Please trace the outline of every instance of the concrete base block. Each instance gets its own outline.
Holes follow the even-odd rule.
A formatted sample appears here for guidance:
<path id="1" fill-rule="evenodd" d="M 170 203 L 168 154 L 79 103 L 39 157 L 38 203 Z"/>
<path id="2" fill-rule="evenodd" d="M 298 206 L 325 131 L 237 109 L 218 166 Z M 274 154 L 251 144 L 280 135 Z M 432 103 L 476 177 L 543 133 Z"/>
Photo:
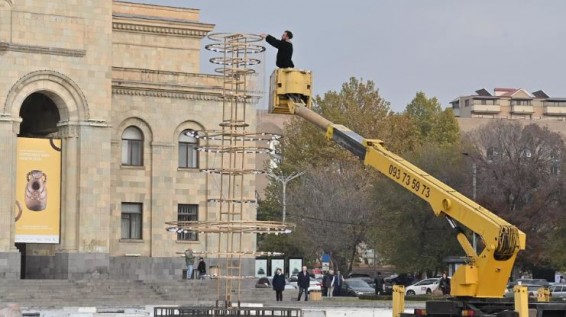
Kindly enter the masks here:
<path id="1" fill-rule="evenodd" d="M 15 280 L 20 279 L 21 261 L 21 257 L 19 252 L 15 251 L 16 252 L 0 252 L 0 280 Z"/>
<path id="2" fill-rule="evenodd" d="M 58 253 L 53 256 L 26 256 L 26 279 L 73 279 L 108 278 L 109 264 L 109 255 L 105 253 Z"/>

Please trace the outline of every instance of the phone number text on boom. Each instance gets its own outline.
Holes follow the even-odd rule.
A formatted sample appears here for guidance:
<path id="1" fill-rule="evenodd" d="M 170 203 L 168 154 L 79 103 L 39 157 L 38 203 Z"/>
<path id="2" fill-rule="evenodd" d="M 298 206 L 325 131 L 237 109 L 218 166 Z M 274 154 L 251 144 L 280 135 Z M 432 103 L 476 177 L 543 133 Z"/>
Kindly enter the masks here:
<path id="1" fill-rule="evenodd" d="M 430 196 L 430 188 L 424 184 L 421 184 L 419 180 L 413 178 L 408 173 L 404 172 L 399 168 L 393 165 L 389 165 L 389 175 L 396 179 L 401 183 L 409 187 L 419 194 L 427 198 Z"/>

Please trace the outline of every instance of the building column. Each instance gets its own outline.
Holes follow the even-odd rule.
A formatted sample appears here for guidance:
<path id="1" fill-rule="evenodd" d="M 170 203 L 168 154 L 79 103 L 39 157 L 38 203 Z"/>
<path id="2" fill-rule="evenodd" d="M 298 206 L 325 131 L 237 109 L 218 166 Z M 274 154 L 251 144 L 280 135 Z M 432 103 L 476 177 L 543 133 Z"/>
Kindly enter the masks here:
<path id="1" fill-rule="evenodd" d="M 0 200 L 3 204 L 0 204 L 0 279 L 19 279 L 21 268 L 21 257 L 19 252 L 15 247 L 15 219 L 16 215 L 15 200 L 16 179 L 17 145 L 17 135 L 21 121 L 20 118 L 13 118 L 0 114 L 0 139 L 3 140 L 0 144 L 0 153 L 4 153 L 0 158 Z"/>
<path id="2" fill-rule="evenodd" d="M 162 257 L 169 253 L 165 248 L 165 241 L 170 239 L 171 233 L 165 230 L 165 221 L 176 220 L 176 215 L 173 204 L 172 198 L 175 194 L 173 186 L 175 177 L 174 171 L 176 171 L 177 155 L 173 153 L 174 145 L 169 143 L 152 142 L 151 191 L 150 230 L 150 257 Z"/>
<path id="3" fill-rule="evenodd" d="M 54 261 L 55 271 L 53 278 L 66 279 L 82 279 L 94 276 L 108 277 L 110 264 L 109 249 L 110 212 L 111 162 L 110 144 L 111 128 L 104 122 L 86 122 L 62 127 L 62 135 L 64 140 L 62 158 L 64 183 L 62 187 L 61 247 L 56 252 Z"/>
<path id="4" fill-rule="evenodd" d="M 0 1 L 0 43 L 10 43 L 11 41 L 12 13 L 10 4 L 5 1 Z"/>
<path id="5" fill-rule="evenodd" d="M 79 161 L 78 145 L 79 141 L 78 134 L 78 127 L 66 124 L 59 127 L 62 140 L 62 151 L 61 155 L 62 159 L 61 209 L 61 241 L 57 253 L 63 252 L 72 253 L 77 252 L 78 248 L 78 201 Z"/>

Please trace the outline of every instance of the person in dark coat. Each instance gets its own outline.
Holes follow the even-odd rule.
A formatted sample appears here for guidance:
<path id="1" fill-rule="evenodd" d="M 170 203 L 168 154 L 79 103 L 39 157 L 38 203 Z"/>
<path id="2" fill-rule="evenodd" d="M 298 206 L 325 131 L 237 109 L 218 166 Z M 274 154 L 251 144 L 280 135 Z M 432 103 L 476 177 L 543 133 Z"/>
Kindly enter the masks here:
<path id="1" fill-rule="evenodd" d="M 307 267 L 303 265 L 302 270 L 302 271 L 298 273 L 297 277 L 298 281 L 297 282 L 299 289 L 298 301 L 300 301 L 301 297 L 304 291 L 305 297 L 305 301 L 308 301 L 308 289 L 310 285 L 310 277 L 307 271 Z"/>
<path id="2" fill-rule="evenodd" d="M 272 46 L 278 49 L 276 57 L 276 66 L 280 68 L 294 68 L 294 64 L 292 61 L 293 49 L 293 45 L 290 40 L 293 38 L 293 33 L 287 29 L 283 34 L 280 41 L 273 36 L 262 33 L 261 36 Z"/>
<path id="3" fill-rule="evenodd" d="M 447 276 L 444 272 L 439 282 L 439 287 L 444 295 L 449 295 L 451 290 L 450 289 L 450 280 Z"/>
<path id="4" fill-rule="evenodd" d="M 283 299 L 283 295 L 282 295 L 285 288 L 286 283 L 284 275 L 282 273 L 281 269 L 277 268 L 275 275 L 273 277 L 272 284 L 274 289 L 276 293 L 276 301 L 282 301 Z"/>
<path id="5" fill-rule="evenodd" d="M 378 295 L 382 295 L 384 292 L 384 279 L 381 275 L 381 272 L 377 272 L 377 275 L 374 280 L 375 284 L 375 294 Z"/>
<path id="6" fill-rule="evenodd" d="M 197 270 L 199 273 L 199 279 L 204 279 L 204 277 L 206 274 L 206 264 L 203 258 L 201 256 L 199 259 L 199 263 L 197 269 Z"/>
<path id="7" fill-rule="evenodd" d="M 331 296 L 328 292 L 331 285 L 332 279 L 332 277 L 329 272 L 328 271 L 324 273 L 322 280 L 321 286 L 322 296 Z"/>

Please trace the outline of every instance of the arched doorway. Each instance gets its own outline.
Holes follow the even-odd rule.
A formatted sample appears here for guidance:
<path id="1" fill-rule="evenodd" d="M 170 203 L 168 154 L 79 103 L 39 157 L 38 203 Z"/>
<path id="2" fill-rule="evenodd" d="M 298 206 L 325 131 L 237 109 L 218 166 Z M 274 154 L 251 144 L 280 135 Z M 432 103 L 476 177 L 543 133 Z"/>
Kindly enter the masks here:
<path id="1" fill-rule="evenodd" d="M 34 92 L 25 98 L 20 108 L 19 115 L 22 120 L 19 132 L 17 137 L 32 138 L 49 138 L 56 137 L 59 131 L 58 124 L 60 120 L 60 114 L 56 104 L 46 93 L 38 92 Z M 20 250 L 21 256 L 20 279 L 31 278 L 37 278 L 38 274 L 31 274 L 28 261 L 28 256 L 41 247 L 33 244 L 23 243 L 16 243 L 16 247 Z"/>
<path id="2" fill-rule="evenodd" d="M 39 138 L 50 137 L 58 132 L 57 124 L 60 120 L 60 115 L 57 107 L 54 101 L 44 93 L 36 92 L 28 96 L 24 101 L 20 109 L 19 115 L 22 119 L 20 126 L 20 131 L 17 137 L 35 137 Z"/>

